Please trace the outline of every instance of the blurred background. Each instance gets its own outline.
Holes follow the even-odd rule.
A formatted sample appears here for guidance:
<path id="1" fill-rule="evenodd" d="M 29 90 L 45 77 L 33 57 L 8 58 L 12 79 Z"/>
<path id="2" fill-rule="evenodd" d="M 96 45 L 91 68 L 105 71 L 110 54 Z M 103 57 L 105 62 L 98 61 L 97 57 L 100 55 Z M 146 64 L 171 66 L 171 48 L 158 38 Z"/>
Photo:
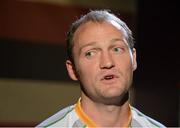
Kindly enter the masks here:
<path id="1" fill-rule="evenodd" d="M 74 83 L 68 76 L 65 66 L 66 53 L 65 48 L 65 35 L 71 23 L 76 19 L 87 12 L 91 9 L 110 9 L 123 20 L 125 21 L 133 32 L 136 42 L 138 68 L 135 72 L 134 81 L 132 91 L 132 104 L 144 113 L 157 120 L 167 126 L 180 126 L 180 74 L 180 68 L 179 49 L 180 45 L 179 38 L 179 18 L 177 1 L 149 0 L 151 1 L 139 0 L 52 0 L 1 0 L 0 3 L 0 126 L 35 126 L 40 122 L 58 111 L 67 105 L 76 103 L 79 96 L 79 88 L 78 83 Z"/>

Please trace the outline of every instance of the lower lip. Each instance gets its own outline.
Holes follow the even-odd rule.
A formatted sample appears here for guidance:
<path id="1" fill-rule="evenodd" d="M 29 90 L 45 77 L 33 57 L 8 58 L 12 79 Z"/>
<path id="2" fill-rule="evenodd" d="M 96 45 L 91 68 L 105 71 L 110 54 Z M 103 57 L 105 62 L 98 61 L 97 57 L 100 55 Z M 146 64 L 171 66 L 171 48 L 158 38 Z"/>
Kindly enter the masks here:
<path id="1" fill-rule="evenodd" d="M 103 78 L 102 83 L 105 84 L 112 84 L 117 82 L 117 78 L 113 78 L 108 80 L 104 79 Z"/>

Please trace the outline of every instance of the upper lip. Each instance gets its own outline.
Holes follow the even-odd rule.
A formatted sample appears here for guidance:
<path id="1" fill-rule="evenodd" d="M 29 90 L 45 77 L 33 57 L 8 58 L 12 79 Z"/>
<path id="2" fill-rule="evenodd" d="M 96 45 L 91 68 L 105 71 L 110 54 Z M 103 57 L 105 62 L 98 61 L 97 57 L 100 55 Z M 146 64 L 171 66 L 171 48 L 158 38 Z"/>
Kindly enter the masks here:
<path id="1" fill-rule="evenodd" d="M 101 78 L 101 80 L 103 80 L 107 77 L 119 78 L 117 77 L 119 76 L 115 73 L 104 73 Z"/>

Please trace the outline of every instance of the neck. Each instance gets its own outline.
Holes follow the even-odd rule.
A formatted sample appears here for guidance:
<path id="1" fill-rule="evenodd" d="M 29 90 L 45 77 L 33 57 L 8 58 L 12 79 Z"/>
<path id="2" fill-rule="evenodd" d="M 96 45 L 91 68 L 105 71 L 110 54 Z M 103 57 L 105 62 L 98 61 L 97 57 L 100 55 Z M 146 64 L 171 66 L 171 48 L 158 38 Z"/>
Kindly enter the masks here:
<path id="1" fill-rule="evenodd" d="M 82 109 L 86 114 L 97 126 L 106 127 L 126 127 L 130 124 L 129 123 L 131 116 L 129 104 L 129 101 L 127 100 L 122 104 L 116 105 L 118 104 L 112 105 L 114 104 L 109 105 L 101 103 L 98 103 L 93 101 L 88 97 L 87 96 L 82 94 L 81 105 Z"/>

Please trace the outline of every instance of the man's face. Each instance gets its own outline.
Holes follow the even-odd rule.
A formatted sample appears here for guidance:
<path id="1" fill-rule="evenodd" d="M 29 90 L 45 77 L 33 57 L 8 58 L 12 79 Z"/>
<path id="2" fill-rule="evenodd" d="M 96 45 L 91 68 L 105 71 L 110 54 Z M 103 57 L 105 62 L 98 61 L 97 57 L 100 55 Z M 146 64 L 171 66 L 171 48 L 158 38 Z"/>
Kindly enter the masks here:
<path id="1" fill-rule="evenodd" d="M 79 27 L 75 33 L 73 40 L 74 44 L 73 51 L 74 62 L 75 68 L 69 60 L 66 63 L 68 72 L 70 76 L 73 80 L 79 80 L 83 89 L 83 93 L 94 101 L 99 102 L 110 103 L 110 100 L 118 100 L 123 97 L 126 92 L 128 91 L 130 86 L 132 82 L 133 72 L 136 68 L 136 53 L 135 48 L 133 53 L 131 54 L 129 47 L 125 39 L 123 31 L 118 27 L 116 27 L 109 22 L 95 23 L 97 22 L 87 22 Z"/>

